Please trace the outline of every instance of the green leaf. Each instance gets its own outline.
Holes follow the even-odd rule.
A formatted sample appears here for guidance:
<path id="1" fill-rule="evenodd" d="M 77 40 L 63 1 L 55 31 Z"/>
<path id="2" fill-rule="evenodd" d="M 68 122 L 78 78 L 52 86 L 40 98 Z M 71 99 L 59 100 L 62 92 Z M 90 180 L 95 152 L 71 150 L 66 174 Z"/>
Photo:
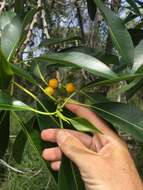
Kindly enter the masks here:
<path id="1" fill-rule="evenodd" d="M 131 6 L 134 10 L 137 15 L 141 15 L 141 14 L 137 5 L 135 1 L 136 0 L 127 0 L 127 1 Z"/>
<path id="2" fill-rule="evenodd" d="M 138 46 L 136 46 L 135 51 L 134 62 L 132 70 L 133 73 L 137 72 L 137 71 L 143 64 L 143 40 L 141 41 L 140 42 Z"/>
<path id="3" fill-rule="evenodd" d="M 37 85 L 37 81 L 32 77 L 32 74 L 28 73 L 26 70 L 19 66 L 15 64 L 10 64 L 13 71 L 15 75 L 22 77 L 30 82 L 35 85 Z"/>
<path id="4" fill-rule="evenodd" d="M 64 156 L 63 156 L 61 165 L 59 173 L 58 188 L 58 190 L 85 190 L 85 187 L 83 182 L 81 178 L 81 176 L 78 170 L 75 166 L 69 159 Z"/>
<path id="5" fill-rule="evenodd" d="M 81 68 L 82 68 L 93 74 L 107 78 L 115 78 L 116 76 L 116 74 L 107 66 L 103 63 L 97 59 L 89 55 L 83 53 L 77 52 L 71 52 L 67 53 L 64 53 L 50 54 L 42 57 L 36 58 L 33 60 L 42 61 L 44 60 L 48 62 L 47 64 L 60 64 L 68 66 L 72 67 L 70 66 L 74 65 L 78 67 Z"/>
<path id="6" fill-rule="evenodd" d="M 91 20 L 94 21 L 96 15 L 97 7 L 95 5 L 93 0 L 87 0 L 87 4 L 88 12 L 89 15 Z"/>
<path id="7" fill-rule="evenodd" d="M 84 103 L 90 105 L 92 105 L 96 103 L 102 103 L 110 101 L 105 97 L 106 96 L 99 94 L 101 93 L 94 92 L 90 92 L 78 91 L 80 92 L 76 92 L 80 94 L 80 98 L 81 96 L 84 97 Z"/>
<path id="8" fill-rule="evenodd" d="M 11 78 L 11 76 L 13 73 L 9 64 L 3 55 L 0 49 L 0 88 L 2 89 L 7 87 Z"/>
<path id="9" fill-rule="evenodd" d="M 0 49 L 0 68 L 1 72 L 3 72 L 7 74 L 8 75 L 13 75 L 13 71 L 12 70 L 9 63 L 8 63 L 6 59 L 2 53 Z"/>
<path id="10" fill-rule="evenodd" d="M 6 111 L 1 111 L 0 114 L 0 158 L 2 159 L 4 155 L 8 145 L 9 141 L 9 136 L 10 120 L 10 113 Z"/>
<path id="11" fill-rule="evenodd" d="M 131 65 L 133 64 L 134 56 L 134 48 L 132 40 L 130 35 L 123 22 L 120 18 L 116 16 L 116 14 L 109 9 L 110 8 L 105 7 L 102 1 L 98 0 L 94 0 L 95 3 L 102 13 L 107 23 L 112 40 L 115 47 L 118 51 L 122 57 L 123 59 L 124 64 Z"/>
<path id="12" fill-rule="evenodd" d="M 103 54 L 105 55 L 101 56 L 100 60 L 107 65 L 109 65 L 113 64 L 118 65 L 120 64 L 119 59 L 117 56 L 110 54 Z"/>
<path id="13" fill-rule="evenodd" d="M 20 117 L 14 112 L 13 111 L 13 115 L 17 121 L 19 125 L 23 131 L 26 137 L 30 143 L 33 147 L 36 152 L 40 154 L 38 155 L 41 156 L 43 146 L 42 148 L 42 142 L 40 138 L 40 134 L 35 128 L 34 130 L 34 126 L 32 125 L 34 125 L 35 117 L 34 117 L 26 124 L 22 121 Z"/>
<path id="14" fill-rule="evenodd" d="M 95 110 L 97 114 L 98 114 L 103 118 L 109 122 L 116 128 L 122 129 L 123 130 L 131 134 L 132 134 L 132 136 L 141 141 L 143 141 L 143 111 L 136 107 L 131 105 L 120 103 L 108 102 L 110 103 L 98 104 L 94 105 L 93 109 Z"/>
<path id="15" fill-rule="evenodd" d="M 59 125 L 56 119 L 54 118 L 56 117 L 50 116 L 44 116 L 39 114 L 35 115 L 37 116 L 38 126 L 39 124 L 39 130 L 41 131 L 45 129 L 54 128 L 59 128 Z M 48 98 L 45 98 L 41 100 L 42 104 L 44 105 L 48 112 L 52 112 L 56 110 L 56 106 L 55 103 Z M 47 142 L 43 142 L 43 146 L 46 148 L 50 148 L 58 146 L 54 143 Z M 58 180 L 58 176 L 57 172 L 55 172 L 51 170 L 51 172 L 54 177 L 57 182 Z M 37 105 L 38 110 L 45 111 L 46 111 L 38 104 Z"/>
<path id="16" fill-rule="evenodd" d="M 73 126 L 73 127 L 79 131 L 85 132 L 89 132 L 93 134 L 99 132 L 101 132 L 95 127 L 97 126 L 92 125 L 89 121 L 83 118 L 75 117 L 76 118 L 72 118 L 71 117 L 70 122 Z"/>
<path id="17" fill-rule="evenodd" d="M 27 139 L 32 146 L 35 151 L 36 153 L 37 151 L 37 154 L 41 160 L 43 164 L 47 166 L 47 162 L 44 161 L 41 156 L 42 152 L 44 147 L 43 148 L 43 143 L 40 136 L 40 132 L 37 129 L 37 122 L 35 122 L 35 117 L 31 119 L 28 123 L 29 124 L 25 124 L 18 115 L 14 112 L 13 111 L 14 116 L 17 120 L 19 125 L 24 132 L 27 138 Z M 47 170 L 49 173 L 48 175 L 50 176 L 53 183 L 51 184 L 53 184 L 53 188 L 57 189 L 57 183 L 54 178 L 48 167 Z M 36 124 L 36 128 L 35 126 Z"/>
<path id="18" fill-rule="evenodd" d="M 1 90 L 0 91 L 0 110 L 18 111 L 31 111 L 31 112 L 40 114 L 48 116 L 46 115 L 51 115 L 49 116 L 56 114 L 54 113 L 50 113 L 46 110 L 43 111 L 45 112 L 43 112 L 32 107 L 27 105 L 21 101 L 18 100 L 10 96 Z M 39 98 L 38 100 L 37 97 L 27 90 L 21 86 L 18 85 L 18 83 L 17 83 L 18 87 L 21 87 L 19 88 L 24 90 L 24 92 L 25 92 L 33 98 L 39 102 L 40 102 Z"/>
<path id="19" fill-rule="evenodd" d="M 9 11 L 5 12 L 0 16 L 0 30 L 2 31 L 8 23 L 9 25 L 11 21 L 16 15 L 14 12 L 9 12 L 11 11 L 7 12 Z"/>
<path id="20" fill-rule="evenodd" d="M 85 47 L 79 46 L 75 46 L 73 47 L 69 47 L 61 50 L 60 52 L 64 53 L 71 52 L 79 52 L 87 54 L 96 58 L 99 59 L 105 54 L 104 50 L 100 48 L 95 48 Z"/>
<path id="21" fill-rule="evenodd" d="M 32 111 L 30 106 L 27 105 L 20 101 L 13 98 L 1 90 L 0 91 L 0 110 L 4 110 L 15 111 Z"/>
<path id="22" fill-rule="evenodd" d="M 17 17 L 14 17 L 9 24 L 6 25 L 2 31 L 1 36 L 1 49 L 5 57 L 9 60 L 14 52 L 15 48 L 16 48 L 17 44 L 19 41 L 21 35 L 21 31 L 22 27 L 21 28 L 21 23 Z"/>
<path id="23" fill-rule="evenodd" d="M 143 79 L 137 79 L 139 80 L 134 80 L 136 81 L 135 85 L 126 92 L 126 97 L 128 101 L 130 98 L 131 98 L 142 88 L 143 84 Z"/>
<path id="24" fill-rule="evenodd" d="M 120 81 L 127 80 L 125 81 L 130 81 L 134 79 L 136 79 L 143 78 L 143 73 L 138 73 L 136 74 L 130 74 L 122 75 L 116 78 L 111 79 L 101 80 L 96 82 L 92 82 L 88 84 L 87 85 L 82 87 L 81 90 L 84 90 L 95 87 L 100 86 L 108 85 L 119 82 Z"/>
<path id="25" fill-rule="evenodd" d="M 27 138 L 23 130 L 21 130 L 18 134 L 12 147 L 12 153 L 13 157 L 18 164 L 22 163 L 21 162 L 24 151 L 25 146 L 27 139 Z"/>
<path id="26" fill-rule="evenodd" d="M 45 129 L 52 128 L 58 128 L 59 126 L 59 125 L 56 119 L 52 116 L 46 116 L 38 114 L 37 113 L 38 124 L 39 122 L 39 127 L 41 131 Z M 49 98 L 45 98 L 41 100 L 41 101 L 45 107 L 47 109 L 45 110 L 37 103 L 37 106 L 38 110 L 44 111 L 53 112 L 56 110 L 56 106 L 54 102 L 50 99 Z"/>

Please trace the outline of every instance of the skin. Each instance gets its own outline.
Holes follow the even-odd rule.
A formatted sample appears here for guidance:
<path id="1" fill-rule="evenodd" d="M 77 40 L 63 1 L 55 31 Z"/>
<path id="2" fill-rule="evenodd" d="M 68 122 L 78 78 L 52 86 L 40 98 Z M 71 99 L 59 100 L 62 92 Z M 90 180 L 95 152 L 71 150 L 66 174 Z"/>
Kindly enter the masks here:
<path id="1" fill-rule="evenodd" d="M 72 104 L 67 104 L 66 107 L 78 116 L 86 119 L 102 131 L 104 135 L 97 134 L 92 137 L 86 134 L 70 130 L 62 129 L 49 129 L 42 131 L 41 136 L 43 140 L 51 142 L 56 142 L 58 145 L 58 147 L 46 149 L 44 150 L 42 155 L 45 160 L 51 161 L 51 165 L 52 169 L 58 171 L 60 167 L 61 159 L 63 153 L 76 164 L 79 169 L 87 190 L 143 190 L 143 185 L 136 168 L 131 156 L 125 143 L 108 127 L 106 123 L 102 120 L 94 113 L 88 109 L 84 107 L 78 105 Z"/>

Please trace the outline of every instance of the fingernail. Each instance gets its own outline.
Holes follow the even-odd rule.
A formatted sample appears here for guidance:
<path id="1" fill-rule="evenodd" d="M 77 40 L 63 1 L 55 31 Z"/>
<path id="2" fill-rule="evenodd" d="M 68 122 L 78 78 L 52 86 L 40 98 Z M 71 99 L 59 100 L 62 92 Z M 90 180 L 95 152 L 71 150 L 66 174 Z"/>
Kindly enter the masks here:
<path id="1" fill-rule="evenodd" d="M 47 154 L 47 150 L 45 148 L 42 153 L 42 157 L 45 159 Z"/>
<path id="2" fill-rule="evenodd" d="M 66 139 L 67 139 L 70 134 L 69 133 L 64 131 L 65 130 L 60 130 L 57 135 L 57 141 L 59 144 L 63 144 Z"/>
<path id="3" fill-rule="evenodd" d="M 45 134 L 45 131 L 43 131 L 42 130 L 41 135 L 42 140 Z"/>

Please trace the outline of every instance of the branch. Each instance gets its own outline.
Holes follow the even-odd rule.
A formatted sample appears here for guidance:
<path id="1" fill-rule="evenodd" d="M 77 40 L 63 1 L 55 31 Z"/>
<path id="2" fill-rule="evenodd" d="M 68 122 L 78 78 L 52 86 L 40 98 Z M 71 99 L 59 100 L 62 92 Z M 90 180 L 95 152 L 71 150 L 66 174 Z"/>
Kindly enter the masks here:
<path id="1" fill-rule="evenodd" d="M 26 38 L 24 42 L 23 43 L 23 47 L 27 47 L 26 46 L 30 40 L 32 35 L 32 31 L 34 27 L 34 26 L 37 22 L 39 13 L 39 10 L 34 16 L 29 28 L 29 30 Z M 37 8 L 41 8 L 42 6 L 42 2 L 43 1 L 39 0 L 37 2 Z"/>
<path id="2" fill-rule="evenodd" d="M 20 57 L 21 53 L 30 41 L 31 39 L 33 29 L 35 24 L 37 23 L 38 19 L 39 11 L 37 11 L 33 17 L 33 19 L 29 27 L 29 28 L 26 38 L 23 42 L 20 48 L 17 49 L 17 55 L 19 56 L 16 56 L 16 58 L 14 62 L 17 62 L 17 57 L 19 57 Z M 37 7 L 38 9 L 42 7 L 42 3 L 41 0 L 38 0 L 37 3 Z"/>
<path id="3" fill-rule="evenodd" d="M 48 27 L 45 17 L 46 14 L 44 9 L 42 9 L 42 13 L 41 18 L 42 16 L 43 27 L 44 33 L 47 39 L 50 39 L 50 36 L 48 31 Z"/>
<path id="4" fill-rule="evenodd" d="M 85 36 L 84 32 L 83 21 L 80 8 L 78 4 L 78 0 L 76 1 L 74 2 L 76 3 L 74 3 L 77 10 L 77 15 L 79 23 L 80 28 L 81 30 L 82 42 L 85 43 Z"/>

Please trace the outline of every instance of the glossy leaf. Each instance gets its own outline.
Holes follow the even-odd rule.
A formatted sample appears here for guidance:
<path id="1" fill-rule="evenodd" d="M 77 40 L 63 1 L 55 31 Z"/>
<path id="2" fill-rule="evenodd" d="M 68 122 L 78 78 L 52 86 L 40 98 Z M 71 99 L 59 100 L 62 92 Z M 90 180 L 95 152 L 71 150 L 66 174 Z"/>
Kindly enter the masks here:
<path id="1" fill-rule="evenodd" d="M 2 159 L 6 151 L 9 141 L 9 136 L 10 120 L 10 113 L 7 111 L 1 111 L 0 114 L 0 159 Z"/>
<path id="2" fill-rule="evenodd" d="M 2 31 L 5 27 L 6 25 L 11 23 L 11 20 L 17 15 L 13 12 L 4 12 L 0 17 L 0 30 Z"/>
<path id="3" fill-rule="evenodd" d="M 97 9 L 97 7 L 95 5 L 93 0 L 87 0 L 87 3 L 88 13 L 92 21 L 94 21 Z"/>
<path id="4" fill-rule="evenodd" d="M 27 139 L 27 138 L 23 130 L 21 130 L 18 134 L 13 145 L 12 149 L 12 153 L 13 157 L 18 164 L 22 163 L 21 162 L 24 151 L 25 146 Z"/>
<path id="5" fill-rule="evenodd" d="M 80 68 L 82 68 L 93 74 L 107 78 L 115 78 L 116 76 L 116 74 L 107 66 L 103 63 L 97 59 L 89 55 L 83 53 L 77 52 L 68 52 L 70 53 L 65 53 L 51 54 L 41 57 L 35 59 L 35 60 L 40 61 L 47 60 L 48 63 L 46 64 L 60 64 L 70 66 L 74 65 Z"/>
<path id="6" fill-rule="evenodd" d="M 132 134 L 132 136 L 141 141 L 143 141 L 143 111 L 136 107 L 131 105 L 120 103 L 108 102 L 110 103 L 99 104 L 95 105 L 93 109 L 95 110 L 97 114 L 98 114 L 103 118 L 112 124 L 113 124 L 114 127 L 117 128 L 121 129 L 131 134 Z"/>
<path id="7" fill-rule="evenodd" d="M 135 51 L 134 64 L 133 65 L 132 72 L 135 73 L 143 64 L 143 40 L 141 41 L 140 42 L 138 46 L 136 46 Z"/>
<path id="8" fill-rule="evenodd" d="M 59 173 L 58 186 L 58 190 L 85 190 L 85 187 L 80 175 L 79 171 L 78 170 L 75 166 L 69 159 L 64 156 L 63 155 L 61 167 Z"/>
<path id="9" fill-rule="evenodd" d="M 135 1 L 136 0 L 127 0 L 127 1 L 131 6 L 134 10 L 137 15 L 141 15 L 141 14 L 137 5 Z"/>
<path id="10" fill-rule="evenodd" d="M 130 35 L 128 31 L 123 23 L 123 21 L 118 17 L 117 17 L 115 13 L 110 10 L 110 9 L 105 6 L 104 5 L 102 1 L 98 0 L 94 0 L 95 3 L 102 13 L 107 23 L 112 40 L 115 47 L 118 51 L 122 57 L 123 61 L 124 64 L 131 65 L 133 64 L 134 54 L 134 48 L 132 40 Z"/>
<path id="11" fill-rule="evenodd" d="M 5 57 L 9 60 L 13 53 L 20 38 L 21 34 L 21 28 L 22 30 L 21 24 L 18 18 L 16 17 L 14 17 L 9 24 L 6 25 L 2 31 L 1 36 L 1 49 Z"/>
<path id="12" fill-rule="evenodd" d="M 30 107 L 22 102 L 13 98 L 7 94 L 5 93 L 1 90 L 0 91 L 0 110 L 4 110 L 17 111 L 31 111 L 31 107 Z"/>
<path id="13" fill-rule="evenodd" d="M 51 117 L 51 113 L 47 113 L 49 112 L 47 110 L 43 112 L 32 107 L 27 105 L 21 101 L 18 100 L 5 93 L 1 90 L 0 91 L 0 110 L 18 111 L 30 111 L 34 113 L 37 113 L 43 115 L 49 116 L 50 115 Z M 31 96 L 38 101 L 38 99 L 36 99 L 36 96 L 32 94 L 32 93 L 27 90 L 23 88 L 24 92 L 25 92 L 29 95 Z M 19 86 L 17 83 L 18 87 L 20 87 L 22 90 L 22 86 Z M 54 114 L 53 112 L 52 115 Z"/>
<path id="14" fill-rule="evenodd" d="M 79 131 L 86 132 L 88 132 L 92 134 L 99 132 L 101 132 L 95 127 L 97 126 L 92 125 L 89 121 L 83 118 L 75 117 L 76 118 L 72 118 L 71 117 L 70 122 L 73 126 L 73 127 Z"/>

